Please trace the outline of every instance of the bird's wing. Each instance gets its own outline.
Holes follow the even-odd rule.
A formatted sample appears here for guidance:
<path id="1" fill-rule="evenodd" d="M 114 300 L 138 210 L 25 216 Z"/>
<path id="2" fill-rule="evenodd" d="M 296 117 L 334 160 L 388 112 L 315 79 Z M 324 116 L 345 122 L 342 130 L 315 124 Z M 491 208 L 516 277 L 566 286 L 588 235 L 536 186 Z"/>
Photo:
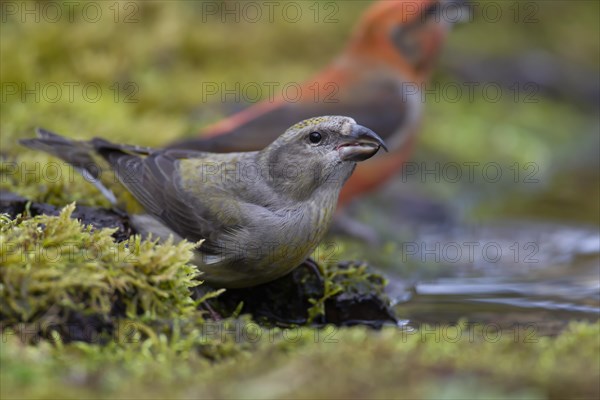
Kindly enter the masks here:
<path id="1" fill-rule="evenodd" d="M 306 95 L 298 102 L 287 102 L 282 99 L 272 106 L 263 102 L 248 108 L 219 123 L 207 132 L 210 137 L 180 141 L 169 148 L 182 148 L 221 153 L 261 150 L 271 143 L 288 128 L 299 121 L 322 115 L 342 115 L 354 118 L 359 124 L 369 127 L 385 140 L 397 140 L 396 135 L 404 135 L 410 129 L 404 129 L 418 119 L 418 105 L 409 98 L 414 88 L 404 87 L 395 79 L 381 75 L 375 75 L 351 85 L 334 87 L 329 93 L 315 97 L 315 89 L 309 89 L 309 85 L 305 85 L 302 90 Z M 327 84 L 322 82 L 321 88 Z"/>
<path id="2" fill-rule="evenodd" d="M 118 145 L 96 141 L 95 146 L 97 151 L 106 159 L 117 174 L 119 180 L 141 204 L 148 213 L 158 218 L 176 234 L 191 241 L 205 240 L 201 251 L 208 253 L 215 251 L 220 235 L 238 229 L 239 215 L 233 207 L 235 206 L 230 193 L 217 187 L 207 187 L 202 196 L 195 196 L 187 190 L 181 182 L 179 168 L 180 162 L 190 157 L 202 157 L 203 153 L 174 150 L 149 150 Z"/>

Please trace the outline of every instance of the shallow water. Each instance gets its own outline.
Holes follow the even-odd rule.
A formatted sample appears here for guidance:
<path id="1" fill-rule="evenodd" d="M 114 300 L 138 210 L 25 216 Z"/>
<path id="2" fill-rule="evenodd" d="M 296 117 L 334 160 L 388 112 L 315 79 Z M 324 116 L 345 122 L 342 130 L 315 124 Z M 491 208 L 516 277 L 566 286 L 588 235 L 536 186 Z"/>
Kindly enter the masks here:
<path id="1" fill-rule="evenodd" d="M 527 328 L 532 335 L 552 335 L 558 333 L 569 322 L 575 320 L 596 321 L 600 316 L 600 232 L 595 228 L 529 223 L 505 223 L 492 227 L 481 227 L 477 229 L 453 228 L 451 232 L 420 235 L 412 243 L 421 243 L 421 253 L 410 250 L 420 262 L 437 257 L 437 271 L 426 277 L 418 277 L 409 283 L 404 279 L 392 277 L 390 287 L 392 296 L 397 301 L 396 310 L 408 325 L 452 323 L 464 318 L 471 323 L 493 324 L 504 329 L 514 329 L 515 324 Z M 458 258 L 456 250 L 462 247 L 494 249 L 488 253 L 473 250 L 469 255 Z M 519 248 L 528 248 L 526 252 L 516 253 Z M 431 250 L 438 248 L 438 254 Z"/>

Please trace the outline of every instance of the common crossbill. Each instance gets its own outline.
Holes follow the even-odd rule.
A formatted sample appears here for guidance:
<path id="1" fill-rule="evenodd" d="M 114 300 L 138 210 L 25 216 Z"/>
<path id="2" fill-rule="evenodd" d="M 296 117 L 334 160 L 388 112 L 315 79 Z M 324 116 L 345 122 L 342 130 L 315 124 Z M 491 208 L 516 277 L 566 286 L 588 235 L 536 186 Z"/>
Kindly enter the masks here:
<path id="1" fill-rule="evenodd" d="M 208 127 L 201 132 L 201 137 L 176 143 L 169 147 L 219 152 L 254 151 L 264 147 L 278 136 L 282 130 L 296 121 L 320 115 L 347 115 L 378 132 L 390 146 L 390 153 L 378 155 L 372 162 L 360 165 L 341 193 L 340 200 L 342 204 L 361 194 L 376 188 L 386 181 L 400 169 L 410 153 L 414 136 L 419 127 L 422 113 L 421 86 L 428 80 L 451 24 L 444 11 L 451 3 L 454 7 L 461 2 L 430 0 L 382 0 L 373 4 L 364 14 L 345 49 L 331 64 L 302 86 L 297 101 L 287 103 L 281 95 L 273 101 L 265 100 Z"/>
<path id="2" fill-rule="evenodd" d="M 25 146 L 47 152 L 61 158 L 81 171 L 110 199 L 128 212 L 133 227 L 142 234 L 150 233 L 164 240 L 171 236 L 176 240 L 204 241 L 196 252 L 195 262 L 204 274 L 202 278 L 214 286 L 234 288 L 252 286 L 273 280 L 289 272 L 307 258 L 328 230 L 342 186 L 351 175 L 357 163 L 373 156 L 385 144 L 379 136 L 369 129 L 359 125 L 350 117 L 331 116 L 314 118 L 295 124 L 261 151 L 220 154 L 189 150 L 155 149 L 115 144 L 98 138 L 85 142 L 71 140 L 44 130 L 38 130 L 39 138 L 23 140 Z M 111 179 L 107 171 L 113 171 L 115 179 Z"/>

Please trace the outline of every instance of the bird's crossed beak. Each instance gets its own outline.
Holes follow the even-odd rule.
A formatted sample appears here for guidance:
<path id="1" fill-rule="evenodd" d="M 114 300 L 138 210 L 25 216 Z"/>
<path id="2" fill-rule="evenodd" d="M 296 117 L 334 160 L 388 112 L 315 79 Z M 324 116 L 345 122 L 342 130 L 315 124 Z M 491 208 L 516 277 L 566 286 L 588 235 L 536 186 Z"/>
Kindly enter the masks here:
<path id="1" fill-rule="evenodd" d="M 381 146 L 387 153 L 387 148 L 383 140 L 375 133 L 371 130 L 361 125 L 353 125 L 352 129 L 350 134 L 343 137 L 342 142 L 336 148 L 340 154 L 340 158 L 344 161 L 355 161 L 353 162 L 363 161 L 375 155 Z"/>

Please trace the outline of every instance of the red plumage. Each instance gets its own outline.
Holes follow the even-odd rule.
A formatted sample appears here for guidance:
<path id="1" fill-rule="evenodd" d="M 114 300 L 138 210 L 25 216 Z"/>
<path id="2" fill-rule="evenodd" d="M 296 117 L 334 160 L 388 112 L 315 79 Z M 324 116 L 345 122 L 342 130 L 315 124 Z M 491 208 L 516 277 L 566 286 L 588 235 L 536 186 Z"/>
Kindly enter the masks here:
<path id="1" fill-rule="evenodd" d="M 442 9 L 444 2 L 428 0 L 383 0 L 375 3 L 365 12 L 343 52 L 311 80 L 302 85 L 300 101 L 287 102 L 282 98 L 258 103 L 208 127 L 201 132 L 201 138 L 179 142 L 170 147 L 217 152 L 252 151 L 262 149 L 274 140 L 288 127 L 301 120 L 320 115 L 340 115 L 349 116 L 378 133 L 390 147 L 390 153 L 379 154 L 367 162 L 360 164 L 340 194 L 340 205 L 344 204 L 353 198 L 378 187 L 397 172 L 410 155 L 415 135 L 419 129 L 422 105 L 419 89 L 428 80 L 450 25 L 443 17 Z M 315 100 L 315 84 L 321 95 Z"/>

